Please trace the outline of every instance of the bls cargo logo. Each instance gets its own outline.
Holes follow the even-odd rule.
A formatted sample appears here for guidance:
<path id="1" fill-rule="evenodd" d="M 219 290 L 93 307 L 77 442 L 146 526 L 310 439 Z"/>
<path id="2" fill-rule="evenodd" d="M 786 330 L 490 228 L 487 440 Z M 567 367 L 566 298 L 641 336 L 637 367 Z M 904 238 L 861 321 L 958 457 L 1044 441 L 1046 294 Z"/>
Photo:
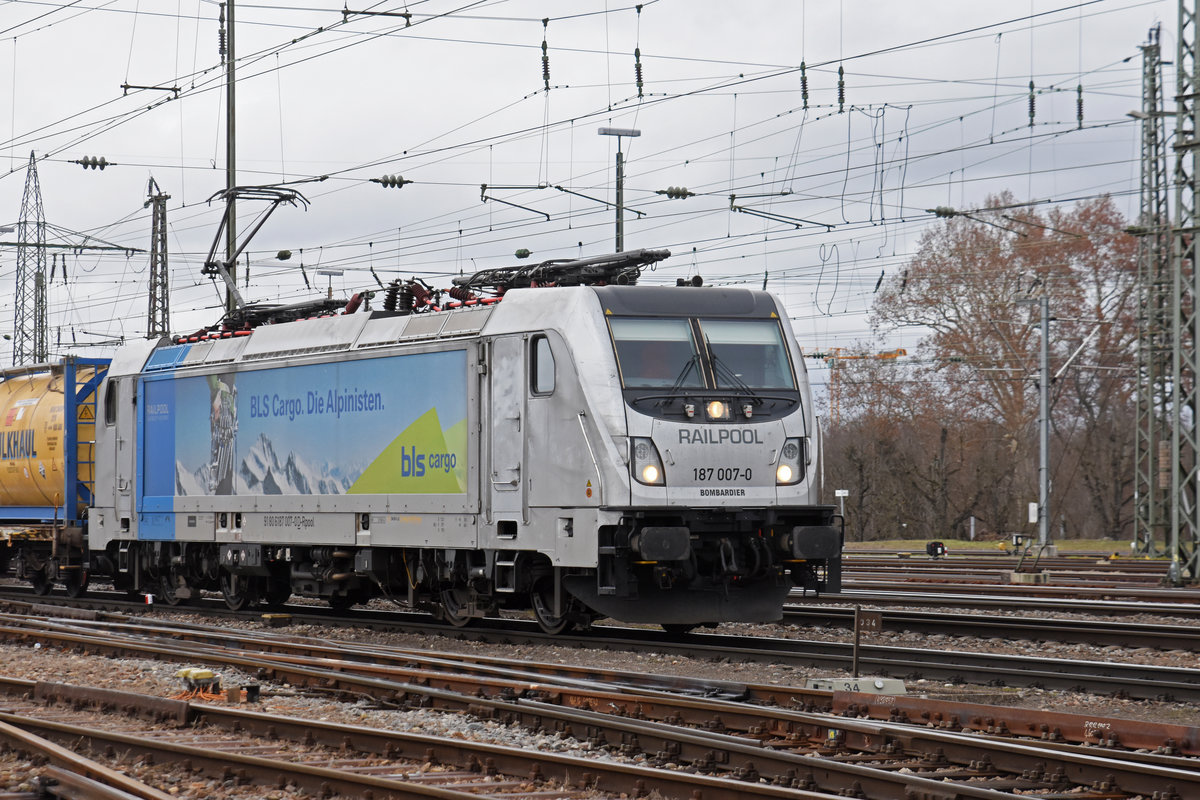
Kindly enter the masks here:
<path id="1" fill-rule="evenodd" d="M 401 446 L 401 477 L 423 477 L 428 469 L 432 471 L 440 471 L 448 473 L 455 468 L 457 459 L 456 454 L 452 453 L 418 453 L 415 445 L 411 447 Z"/>

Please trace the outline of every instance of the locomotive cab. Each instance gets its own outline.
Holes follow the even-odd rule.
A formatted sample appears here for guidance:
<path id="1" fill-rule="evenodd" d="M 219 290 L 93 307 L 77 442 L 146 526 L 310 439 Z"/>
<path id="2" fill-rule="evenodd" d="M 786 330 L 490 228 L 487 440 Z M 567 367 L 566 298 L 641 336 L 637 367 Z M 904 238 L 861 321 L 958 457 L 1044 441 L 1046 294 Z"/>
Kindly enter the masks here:
<path id="1" fill-rule="evenodd" d="M 838 591 L 842 533 L 831 506 L 819 505 L 818 441 L 802 364 L 781 309 L 769 294 L 741 289 L 654 287 L 596 287 L 616 367 L 616 384 L 623 404 L 628 448 L 629 503 L 616 523 L 598 530 L 598 567 L 594 583 L 581 576 L 568 578 L 567 587 L 598 613 L 629 621 L 659 622 L 675 629 L 722 621 L 762 622 L 779 619 L 783 600 L 794 585 L 811 591 Z"/>

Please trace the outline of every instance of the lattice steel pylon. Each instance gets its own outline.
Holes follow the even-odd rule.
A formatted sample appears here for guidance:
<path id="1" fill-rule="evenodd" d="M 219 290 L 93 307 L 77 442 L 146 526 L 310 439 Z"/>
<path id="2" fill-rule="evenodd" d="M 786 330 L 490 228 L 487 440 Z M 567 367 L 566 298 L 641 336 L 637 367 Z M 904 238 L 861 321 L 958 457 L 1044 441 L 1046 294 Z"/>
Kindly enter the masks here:
<path id="1" fill-rule="evenodd" d="M 1150 553 L 1167 544 L 1170 509 L 1168 491 L 1170 486 L 1168 417 L 1171 370 L 1171 299 L 1169 190 L 1163 101 L 1160 26 L 1151 27 L 1147 43 L 1141 49 L 1143 53 L 1143 103 L 1139 116 L 1142 126 L 1141 175 L 1141 207 L 1137 224 L 1130 229 L 1138 238 L 1138 259 L 1139 323 L 1137 357 L 1137 422 L 1135 436 L 1135 541 L 1139 552 Z"/>
<path id="2" fill-rule="evenodd" d="M 161 191 L 152 176 L 148 185 L 148 199 L 144 206 L 152 207 L 152 223 L 149 278 L 149 297 L 147 338 L 153 339 L 170 334 L 169 317 L 169 279 L 167 249 L 166 201 L 171 197 Z"/>
<path id="3" fill-rule="evenodd" d="M 1170 411 L 1171 441 L 1171 509 L 1169 552 L 1171 559 L 1169 574 L 1172 583 L 1196 582 L 1200 576 L 1197 559 L 1200 549 L 1200 506 L 1197 502 L 1199 491 L 1197 421 L 1197 377 L 1200 373 L 1198 342 L 1200 338 L 1200 319 L 1195 302 L 1200 295 L 1200 271 L 1195 268 L 1195 239 L 1198 225 L 1196 183 L 1200 161 L 1200 143 L 1197 139 L 1200 117 L 1197 93 L 1200 89 L 1196 53 L 1197 35 L 1196 0 L 1178 0 L 1178 44 L 1176 64 L 1176 111 L 1174 184 L 1175 192 L 1174 224 L 1172 234 L 1172 373 Z"/>
<path id="4" fill-rule="evenodd" d="M 48 358 L 48 333 L 46 303 L 46 223 L 41 196 L 35 156 L 31 150 L 17 231 L 18 238 L 14 308 L 13 365 L 46 362 Z"/>

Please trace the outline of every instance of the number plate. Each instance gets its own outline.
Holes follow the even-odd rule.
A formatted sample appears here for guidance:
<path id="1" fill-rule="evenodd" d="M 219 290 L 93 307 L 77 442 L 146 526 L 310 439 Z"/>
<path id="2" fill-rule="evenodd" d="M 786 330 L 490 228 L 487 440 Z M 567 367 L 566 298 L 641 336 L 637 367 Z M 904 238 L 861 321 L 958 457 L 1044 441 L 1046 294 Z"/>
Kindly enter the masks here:
<path id="1" fill-rule="evenodd" d="M 694 467 L 693 472 L 693 480 L 698 483 L 749 483 L 752 479 L 753 473 L 751 468 L 747 467 Z"/>

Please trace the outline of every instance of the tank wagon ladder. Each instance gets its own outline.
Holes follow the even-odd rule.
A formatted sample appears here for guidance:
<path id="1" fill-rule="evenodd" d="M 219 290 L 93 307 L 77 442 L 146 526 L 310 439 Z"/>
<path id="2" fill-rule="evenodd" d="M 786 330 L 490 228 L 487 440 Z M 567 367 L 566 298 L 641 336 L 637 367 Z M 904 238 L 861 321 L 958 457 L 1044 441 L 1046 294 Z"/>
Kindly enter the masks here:
<path id="1" fill-rule="evenodd" d="M 98 387 L 105 377 L 109 360 L 100 358 L 87 358 L 70 356 L 63 361 L 64 378 L 65 476 L 64 487 L 74 502 L 64 501 L 65 513 L 71 513 L 70 522 L 82 524 L 78 509 L 89 507 L 93 501 L 95 468 L 95 431 L 98 407 Z M 95 367 L 92 376 L 83 384 L 76 386 L 76 374 L 78 366 Z M 90 438 L 80 440 L 80 430 L 83 426 L 91 429 Z M 78 479 L 83 467 L 87 467 L 86 473 L 92 477 L 86 481 Z M 79 445 L 86 445 L 87 458 L 79 457 Z"/>

